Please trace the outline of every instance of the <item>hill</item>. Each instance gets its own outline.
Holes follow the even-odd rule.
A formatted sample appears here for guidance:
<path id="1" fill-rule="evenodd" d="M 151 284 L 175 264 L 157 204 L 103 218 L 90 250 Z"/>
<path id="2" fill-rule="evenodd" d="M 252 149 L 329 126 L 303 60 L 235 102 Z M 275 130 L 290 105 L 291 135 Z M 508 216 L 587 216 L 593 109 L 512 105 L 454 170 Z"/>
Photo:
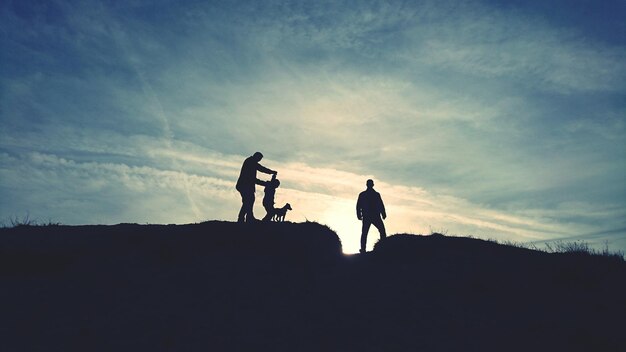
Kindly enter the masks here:
<path id="1" fill-rule="evenodd" d="M 626 343 L 623 332 L 626 313 L 626 263 L 603 256 L 552 254 L 467 238 L 438 236 L 395 235 L 377 244 L 374 251 L 365 255 L 343 256 L 338 236 L 327 227 L 314 223 L 240 224 L 214 221 L 193 225 L 23 226 L 0 230 L 0 303 L 0 350 L 5 351 L 226 351 L 409 351 L 496 350 L 519 351 L 622 351 Z"/>

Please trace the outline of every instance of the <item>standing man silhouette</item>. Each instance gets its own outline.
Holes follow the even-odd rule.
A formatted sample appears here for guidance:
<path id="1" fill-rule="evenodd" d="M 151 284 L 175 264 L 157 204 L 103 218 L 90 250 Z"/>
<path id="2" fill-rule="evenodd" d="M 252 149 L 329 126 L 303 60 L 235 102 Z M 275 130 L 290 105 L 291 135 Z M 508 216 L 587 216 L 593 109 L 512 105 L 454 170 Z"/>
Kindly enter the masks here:
<path id="1" fill-rule="evenodd" d="M 362 221 L 361 247 L 360 252 L 365 254 L 366 250 L 367 237 L 369 229 L 372 224 L 377 228 L 380 234 L 381 240 L 386 237 L 386 233 L 383 221 L 386 217 L 386 211 L 381 197 L 379 193 L 373 189 L 374 181 L 369 178 L 366 183 L 367 189 L 359 194 L 358 200 L 356 206 L 357 218 Z"/>
<path id="2" fill-rule="evenodd" d="M 263 153 L 257 152 L 244 160 L 236 186 L 236 188 L 242 196 L 242 205 L 238 217 L 238 222 L 252 222 L 256 220 L 253 214 L 253 208 L 255 200 L 255 185 L 258 184 L 262 185 L 264 182 L 256 178 L 256 172 L 259 171 L 268 174 L 276 175 L 278 173 L 259 164 L 260 161 L 263 157 Z"/>

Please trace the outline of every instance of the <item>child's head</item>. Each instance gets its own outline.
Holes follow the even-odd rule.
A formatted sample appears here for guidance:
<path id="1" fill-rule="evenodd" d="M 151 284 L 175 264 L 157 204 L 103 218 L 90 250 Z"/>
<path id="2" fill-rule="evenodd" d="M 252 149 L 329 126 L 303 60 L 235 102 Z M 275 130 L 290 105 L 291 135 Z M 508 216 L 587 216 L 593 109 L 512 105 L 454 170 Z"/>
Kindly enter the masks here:
<path id="1" fill-rule="evenodd" d="M 272 187 L 277 188 L 279 187 L 280 183 L 281 182 L 277 179 L 273 179 L 271 182 Z"/>

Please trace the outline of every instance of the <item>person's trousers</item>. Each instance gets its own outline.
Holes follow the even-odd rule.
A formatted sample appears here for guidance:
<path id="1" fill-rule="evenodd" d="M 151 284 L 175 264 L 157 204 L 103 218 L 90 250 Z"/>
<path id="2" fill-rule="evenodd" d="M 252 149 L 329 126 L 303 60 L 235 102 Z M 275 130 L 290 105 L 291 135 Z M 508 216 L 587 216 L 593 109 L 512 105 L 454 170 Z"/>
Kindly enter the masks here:
<path id="1" fill-rule="evenodd" d="M 261 220 L 266 221 L 271 221 L 271 220 L 275 213 L 275 209 L 273 205 L 274 204 L 269 204 L 265 203 L 263 204 L 265 211 L 266 209 L 266 214 L 264 218 Z"/>
<path id="2" fill-rule="evenodd" d="M 253 208 L 255 200 L 255 194 L 254 190 L 239 190 L 242 200 L 242 206 L 239 213 L 238 218 L 238 222 L 251 222 L 255 220 L 253 213 Z"/>
<path id="3" fill-rule="evenodd" d="M 363 217 L 362 224 L 361 244 L 361 248 L 364 252 L 366 248 L 367 238 L 370 226 L 373 224 L 379 231 L 381 240 L 386 237 L 386 233 L 383 221 L 380 216 L 375 217 Z"/>

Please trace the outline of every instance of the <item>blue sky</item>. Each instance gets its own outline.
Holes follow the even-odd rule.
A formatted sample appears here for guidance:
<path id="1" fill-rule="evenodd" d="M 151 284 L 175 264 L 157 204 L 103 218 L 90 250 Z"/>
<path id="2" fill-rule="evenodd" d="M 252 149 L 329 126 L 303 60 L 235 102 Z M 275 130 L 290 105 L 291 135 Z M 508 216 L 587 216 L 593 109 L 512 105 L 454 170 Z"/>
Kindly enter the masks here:
<path id="1" fill-rule="evenodd" d="M 431 230 L 520 242 L 581 239 L 617 250 L 626 250 L 626 26 L 624 1 L 519 1 L 501 2 L 421 1 L 315 1 L 58 1 L 5 1 L 0 7 L 0 219 L 25 216 L 69 224 L 130 222 L 183 223 L 216 219 L 235 220 L 240 200 L 234 186 L 242 160 L 257 150 L 265 154 L 263 164 L 278 171 L 282 184 L 277 193 L 277 204 L 290 203 L 294 209 L 287 217 L 293 221 L 318 220 L 337 230 L 348 253 L 358 249 L 359 226 L 353 205 L 367 178 L 373 178 L 389 209 L 388 232 L 427 233 Z"/>

